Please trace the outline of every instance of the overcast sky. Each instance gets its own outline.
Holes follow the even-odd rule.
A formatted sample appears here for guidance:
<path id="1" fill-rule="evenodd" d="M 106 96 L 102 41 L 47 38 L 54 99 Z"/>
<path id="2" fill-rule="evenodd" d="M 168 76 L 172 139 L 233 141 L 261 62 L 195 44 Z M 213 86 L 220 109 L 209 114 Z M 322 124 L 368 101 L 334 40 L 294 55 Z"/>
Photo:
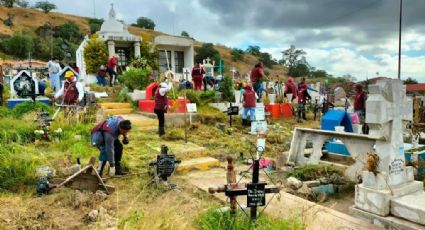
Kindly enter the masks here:
<path id="1" fill-rule="evenodd" d="M 156 24 L 155 30 L 178 35 L 184 30 L 199 41 L 224 44 L 229 47 L 245 49 L 250 45 L 259 45 L 262 51 L 271 53 L 274 58 L 281 59 L 281 51 L 287 49 L 291 44 L 306 51 L 306 58 L 310 65 L 336 75 L 350 74 L 360 79 L 375 77 L 377 72 L 382 76 L 397 78 L 398 44 L 399 0 L 119 0 L 72 0 L 50 0 L 58 6 L 57 11 L 90 17 L 105 18 L 113 1 L 118 18 L 129 24 L 134 23 L 139 16 L 151 18 Z M 402 78 L 413 77 L 425 83 L 425 0 L 403 0 L 402 45 Z"/>

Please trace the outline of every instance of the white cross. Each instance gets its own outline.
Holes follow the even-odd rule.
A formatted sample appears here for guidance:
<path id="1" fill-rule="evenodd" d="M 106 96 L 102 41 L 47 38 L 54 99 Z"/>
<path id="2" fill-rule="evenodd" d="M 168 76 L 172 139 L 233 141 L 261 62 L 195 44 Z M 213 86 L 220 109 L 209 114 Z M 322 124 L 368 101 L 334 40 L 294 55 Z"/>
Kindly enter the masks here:
<path id="1" fill-rule="evenodd" d="M 208 56 L 206 60 L 209 65 L 211 60 L 212 59 L 210 59 Z"/>
<path id="2" fill-rule="evenodd" d="M 190 71 L 186 68 L 184 72 L 183 72 L 185 76 L 185 80 L 187 81 L 188 80 L 188 76 L 190 73 Z"/>

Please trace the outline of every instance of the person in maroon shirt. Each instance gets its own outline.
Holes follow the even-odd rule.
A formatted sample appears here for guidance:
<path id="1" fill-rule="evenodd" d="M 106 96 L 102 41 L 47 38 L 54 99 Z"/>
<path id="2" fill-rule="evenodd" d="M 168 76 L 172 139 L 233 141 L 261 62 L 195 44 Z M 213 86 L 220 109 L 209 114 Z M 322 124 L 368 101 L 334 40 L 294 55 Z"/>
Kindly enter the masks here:
<path id="1" fill-rule="evenodd" d="M 286 86 L 285 88 L 284 97 L 288 98 L 287 97 L 287 94 L 292 94 L 292 96 L 291 103 L 295 98 L 296 100 L 298 92 L 295 84 L 293 81 L 293 78 L 289 76 L 287 80 Z"/>
<path id="2" fill-rule="evenodd" d="M 252 88 L 250 84 L 248 84 L 244 87 L 243 98 L 243 105 L 242 124 L 245 126 L 249 126 L 252 120 L 253 121 L 254 119 L 255 110 L 256 104 L 256 98 L 257 96 L 255 92 Z M 247 118 L 247 114 L 249 113 L 250 115 L 250 119 L 248 122 Z"/>
<path id="3" fill-rule="evenodd" d="M 367 98 L 366 93 L 363 89 L 362 85 L 358 84 L 356 84 L 355 87 L 356 95 L 355 93 L 354 100 L 354 111 L 359 117 L 361 121 L 361 123 L 364 123 L 365 117 L 365 113 L 366 109 L 365 104 Z"/>
<path id="4" fill-rule="evenodd" d="M 205 69 L 201 66 L 199 62 L 192 68 L 191 76 L 194 83 L 194 90 L 201 90 L 202 88 L 203 75 L 205 74 Z"/>
<path id="5" fill-rule="evenodd" d="M 257 93 L 258 97 L 258 103 L 261 98 L 262 94 L 262 91 L 264 91 L 263 84 L 262 86 L 263 79 L 265 79 L 267 78 L 265 74 L 264 73 L 263 62 L 260 61 L 259 63 L 255 65 L 255 66 L 251 71 L 250 76 L 250 80 L 253 86 L 254 91 Z"/>
<path id="6" fill-rule="evenodd" d="M 115 55 L 108 60 L 107 67 L 107 71 L 110 77 L 110 86 L 112 87 L 117 76 L 116 68 L 118 64 L 118 57 Z"/>

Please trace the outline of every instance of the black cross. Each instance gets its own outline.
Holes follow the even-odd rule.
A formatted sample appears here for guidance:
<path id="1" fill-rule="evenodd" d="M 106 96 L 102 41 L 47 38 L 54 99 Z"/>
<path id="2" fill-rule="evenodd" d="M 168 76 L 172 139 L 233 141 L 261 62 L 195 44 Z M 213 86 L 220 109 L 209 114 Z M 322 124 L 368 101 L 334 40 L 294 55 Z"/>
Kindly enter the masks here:
<path id="1" fill-rule="evenodd" d="M 234 159 L 230 156 L 227 158 L 228 164 L 227 180 L 228 184 L 224 186 L 216 188 L 209 188 L 209 192 L 212 194 L 216 192 L 224 192 L 226 196 L 230 197 L 231 209 L 231 213 L 236 215 L 236 196 L 247 196 L 247 205 L 250 209 L 250 216 L 251 220 L 257 220 L 257 207 L 266 205 L 266 194 L 271 193 L 279 193 L 279 189 L 275 186 L 267 186 L 266 188 L 267 182 L 259 182 L 259 159 L 254 159 L 252 169 L 253 167 L 252 183 L 246 185 L 246 188 L 239 188 L 236 182 L 236 175 L 234 169 Z"/>

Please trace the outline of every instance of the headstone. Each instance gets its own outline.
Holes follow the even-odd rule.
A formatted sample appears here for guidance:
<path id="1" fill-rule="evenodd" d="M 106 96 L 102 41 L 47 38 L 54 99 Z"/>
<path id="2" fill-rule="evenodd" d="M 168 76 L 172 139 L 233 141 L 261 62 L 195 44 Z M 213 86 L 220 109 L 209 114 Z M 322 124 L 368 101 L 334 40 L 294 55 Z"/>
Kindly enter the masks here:
<path id="1" fill-rule="evenodd" d="M 28 98 L 32 96 L 30 95 L 38 94 L 38 82 L 36 78 L 30 76 L 30 73 L 27 71 L 21 71 L 15 76 L 14 76 L 10 82 L 10 93 L 11 97 L 18 98 Z"/>
<path id="2" fill-rule="evenodd" d="M 418 181 L 414 181 L 413 174 L 413 168 L 405 165 L 403 137 L 403 120 L 412 120 L 412 102 L 406 95 L 402 81 L 394 79 L 385 79 L 378 82 L 374 85 L 369 86 L 369 95 L 366 105 L 366 121 L 370 128 L 370 135 L 378 135 L 384 137 L 386 140 L 377 140 L 375 150 L 379 158 L 376 170 L 378 172 L 363 171 L 362 176 L 363 180 L 362 184 L 356 186 L 355 201 L 355 206 L 360 209 L 383 216 L 390 214 L 404 218 L 421 224 L 425 224 L 425 193 L 423 190 L 423 183 Z"/>
<path id="3" fill-rule="evenodd" d="M 253 121 L 251 121 L 251 131 L 250 133 L 254 135 L 259 134 L 265 134 L 265 133 L 267 130 L 267 124 L 265 116 L 265 107 L 263 106 L 257 105 L 255 109 L 255 120 Z"/>

